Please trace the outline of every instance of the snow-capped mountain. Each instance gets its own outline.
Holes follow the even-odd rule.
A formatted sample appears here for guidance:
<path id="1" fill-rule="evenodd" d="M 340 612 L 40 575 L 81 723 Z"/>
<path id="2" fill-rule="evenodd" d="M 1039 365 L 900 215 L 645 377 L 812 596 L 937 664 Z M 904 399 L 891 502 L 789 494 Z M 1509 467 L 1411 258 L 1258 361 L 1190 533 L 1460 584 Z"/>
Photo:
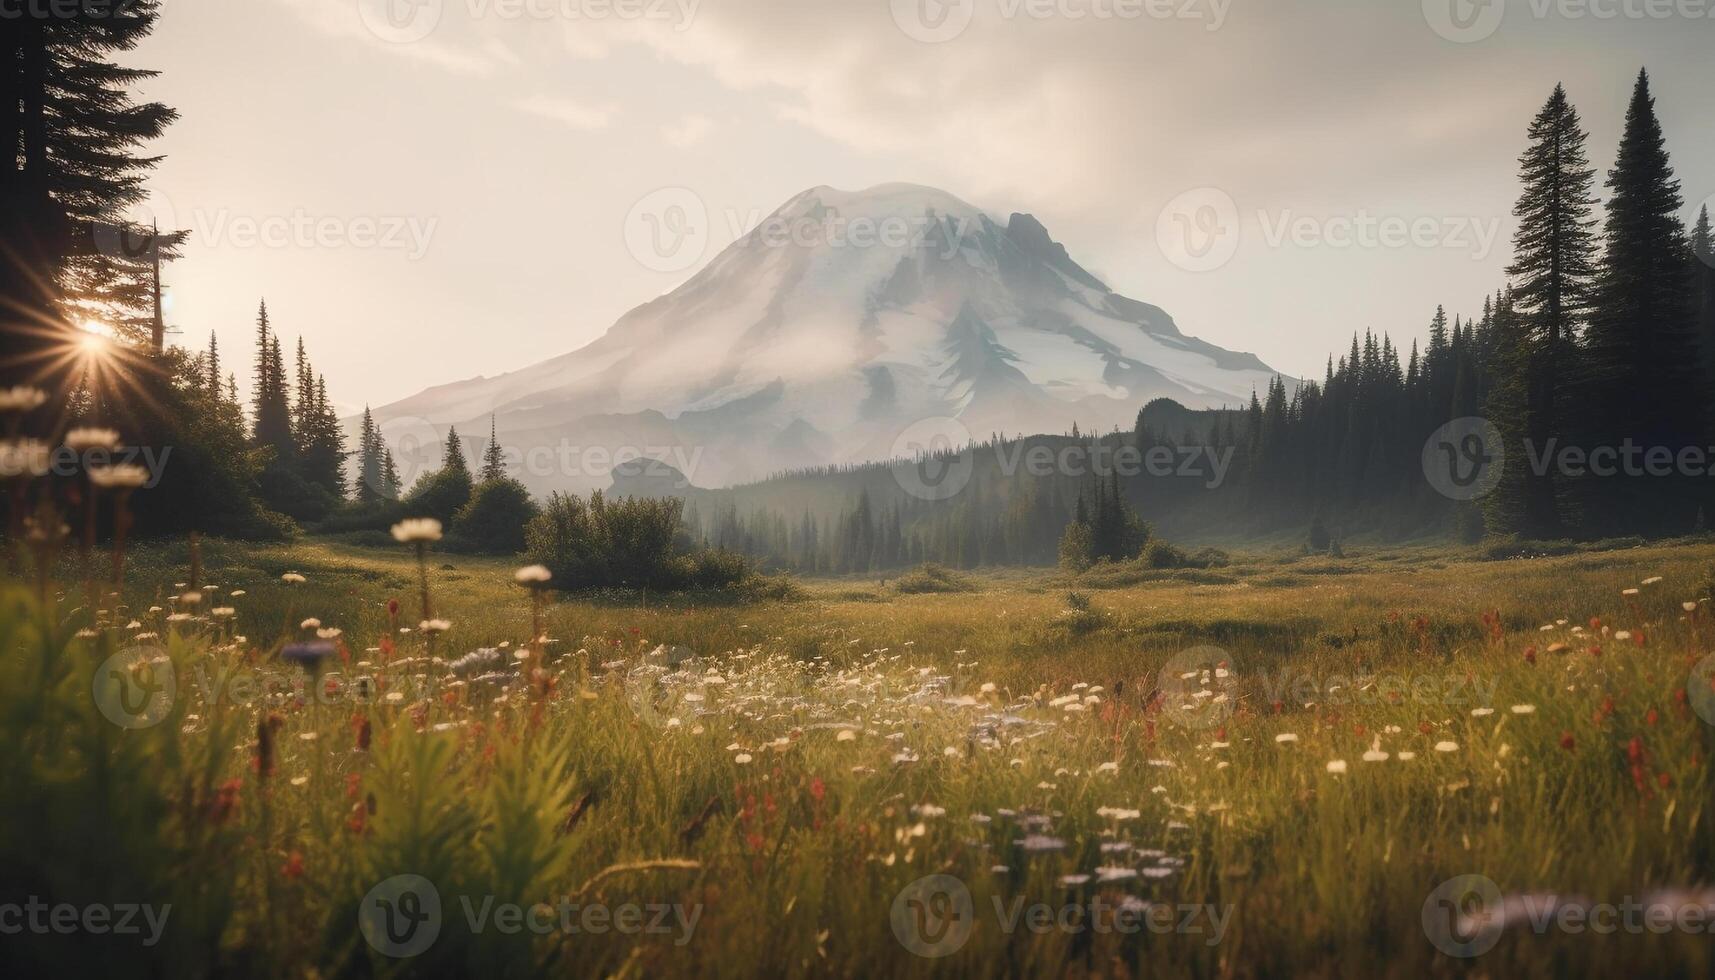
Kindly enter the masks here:
<path id="1" fill-rule="evenodd" d="M 725 486 L 804 466 L 888 458 L 902 432 L 924 419 L 954 418 L 975 437 L 1130 426 L 1143 403 L 1165 395 L 1193 408 L 1242 405 L 1275 374 L 1253 355 L 1234 353 L 1182 334 L 1164 310 L 1115 293 L 1083 268 L 1027 213 L 999 221 L 947 193 L 920 185 L 889 184 L 854 193 L 819 186 L 798 194 L 681 286 L 625 314 L 604 336 L 580 349 L 515 372 L 435 387 L 376 411 L 384 434 L 411 431 L 414 445 L 456 424 L 473 446 L 485 439 L 491 412 L 516 470 L 534 490 L 605 487 L 607 473 L 589 473 L 590 449 L 641 451 L 687 470 L 701 487 Z"/>

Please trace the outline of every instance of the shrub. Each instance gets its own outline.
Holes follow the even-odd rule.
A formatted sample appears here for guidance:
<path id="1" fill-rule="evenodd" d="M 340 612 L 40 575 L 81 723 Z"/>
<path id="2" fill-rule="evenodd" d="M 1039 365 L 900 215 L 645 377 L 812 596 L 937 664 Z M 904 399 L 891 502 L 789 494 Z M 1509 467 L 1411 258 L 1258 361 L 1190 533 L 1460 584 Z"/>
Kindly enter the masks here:
<path id="1" fill-rule="evenodd" d="M 936 563 L 927 563 L 900 576 L 896 583 L 897 590 L 902 594 L 933 594 L 967 592 L 975 590 L 975 584 L 971 579 Z"/>
<path id="2" fill-rule="evenodd" d="M 739 583 L 751 572 L 743 557 L 728 552 L 688 550 L 680 532 L 682 501 L 675 499 L 624 498 L 609 502 L 598 490 L 587 501 L 572 495 L 554 494 L 544 511 L 532 520 L 525 531 L 527 560 L 550 568 L 554 587 L 573 590 L 619 586 L 672 590 L 721 588 Z"/>
<path id="3" fill-rule="evenodd" d="M 499 478 L 486 481 L 476 487 L 469 500 L 456 514 L 448 540 L 450 550 L 486 554 L 517 554 L 525 549 L 525 527 L 541 512 L 522 483 L 512 478 Z"/>
<path id="4" fill-rule="evenodd" d="M 1063 569 L 1076 573 L 1088 570 L 1093 563 L 1093 539 L 1088 524 L 1074 522 L 1066 526 L 1059 545 L 1059 564 Z"/>
<path id="5" fill-rule="evenodd" d="M 457 514 L 470 500 L 473 492 L 473 481 L 468 471 L 459 467 L 447 467 L 426 475 L 413 485 L 400 503 L 405 517 L 428 517 L 438 519 L 445 525 L 452 524 Z"/>

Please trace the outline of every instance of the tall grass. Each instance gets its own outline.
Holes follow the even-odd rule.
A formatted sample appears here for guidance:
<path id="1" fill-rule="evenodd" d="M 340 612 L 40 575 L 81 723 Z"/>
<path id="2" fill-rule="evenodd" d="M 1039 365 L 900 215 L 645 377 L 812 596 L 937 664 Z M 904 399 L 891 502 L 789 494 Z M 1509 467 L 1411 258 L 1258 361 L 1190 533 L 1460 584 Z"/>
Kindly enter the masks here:
<path id="1" fill-rule="evenodd" d="M 784 600 L 715 607 L 650 595 L 647 605 L 562 597 L 545 611 L 550 645 L 538 673 L 514 655 L 532 637 L 531 601 L 501 562 L 431 555 L 426 566 L 436 614 L 452 621 L 433 658 L 412 631 L 416 570 L 404 551 L 300 545 L 259 548 L 213 542 L 204 561 L 213 586 L 189 618 L 170 621 L 190 557 L 181 545 L 135 555 L 124 610 L 97 620 L 73 592 L 44 604 L 11 586 L 0 603 L 1 899 L 171 904 L 160 945 L 88 936 L 7 936 L 0 953 L 13 969 L 183 975 L 930 975 L 1148 974 L 1204 976 L 1705 973 L 1715 964 L 1707 934 L 1590 936 L 1508 929 L 1494 949 L 1469 963 L 1439 953 L 1422 928 L 1424 898 L 1451 876 L 1482 873 L 1511 895 L 1551 892 L 1608 901 L 1715 883 L 1709 759 L 1715 736 L 1684 691 L 1715 636 L 1701 590 L 1713 549 L 1694 545 L 1523 561 L 1467 561 L 1452 552 L 1407 552 L 1342 562 L 1236 558 L 1221 582 L 1079 583 L 1078 629 L 1068 629 L 1065 581 L 973 579 L 960 594 L 862 596 L 848 582 Z M 1226 910 L 1225 931 L 1142 935 L 1001 928 L 995 912 L 1023 899 L 1053 907 L 1125 898 Z M 696 926 L 658 934 L 471 930 L 466 906 L 571 902 L 679 906 Z M 968 886 L 978 918 L 966 944 L 944 960 L 917 957 L 895 937 L 895 899 L 913 880 L 947 874 Z M 433 882 L 445 913 L 438 939 L 418 956 L 396 960 L 370 945 L 358 925 L 372 888 L 407 873 Z M 92 696 L 134 647 L 170 659 L 177 680 L 172 710 L 160 724 L 127 730 L 112 723 Z M 312 676 L 277 657 L 311 617 L 340 632 L 337 659 Z M 452 672 L 445 662 L 476 648 L 495 648 L 485 670 Z M 1104 882 L 1078 878 L 1111 865 L 1157 874 Z M 1035 832 L 1064 844 L 1037 852 L 1020 844 Z"/>

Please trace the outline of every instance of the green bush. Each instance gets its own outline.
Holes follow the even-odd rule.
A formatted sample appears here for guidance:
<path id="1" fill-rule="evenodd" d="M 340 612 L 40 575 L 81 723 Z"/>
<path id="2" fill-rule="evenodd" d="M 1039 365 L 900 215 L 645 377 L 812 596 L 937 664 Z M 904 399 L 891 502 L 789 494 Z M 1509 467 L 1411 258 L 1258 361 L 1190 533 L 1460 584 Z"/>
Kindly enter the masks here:
<path id="1" fill-rule="evenodd" d="M 586 501 L 576 496 L 555 493 L 544 510 L 526 527 L 526 560 L 549 567 L 555 588 L 570 590 L 616 587 L 647 588 L 668 591 L 721 588 L 739 583 L 751 572 L 748 563 L 740 556 L 724 552 L 687 551 L 681 533 L 682 500 L 629 498 L 608 501 L 598 490 Z"/>
<path id="2" fill-rule="evenodd" d="M 975 590 L 975 583 L 970 579 L 936 563 L 928 563 L 906 573 L 897 580 L 896 587 L 901 594 L 933 594 L 966 592 Z"/>
<path id="3" fill-rule="evenodd" d="M 484 482 L 476 487 L 469 500 L 455 515 L 447 542 L 449 550 L 486 554 L 516 554 L 525 550 L 525 528 L 541 511 L 522 483 L 512 478 L 500 478 Z"/>
<path id="4" fill-rule="evenodd" d="M 400 502 L 404 517 L 432 517 L 447 525 L 451 525 L 460 509 L 470 501 L 474 488 L 472 478 L 468 471 L 457 467 L 447 467 L 424 476 L 416 482 Z"/>

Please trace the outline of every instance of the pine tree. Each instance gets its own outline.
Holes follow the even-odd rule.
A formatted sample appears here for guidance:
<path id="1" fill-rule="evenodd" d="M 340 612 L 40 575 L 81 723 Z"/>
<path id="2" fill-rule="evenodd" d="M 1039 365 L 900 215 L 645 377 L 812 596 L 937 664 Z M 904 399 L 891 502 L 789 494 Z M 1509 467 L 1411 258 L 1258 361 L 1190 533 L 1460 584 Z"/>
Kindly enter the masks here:
<path id="1" fill-rule="evenodd" d="M 255 445 L 274 450 L 277 460 L 289 459 L 295 448 L 292 436 L 290 410 L 287 400 L 283 362 L 277 338 L 272 333 L 265 301 L 260 305 L 257 321 L 258 354 L 255 364 L 255 391 L 253 399 L 253 417 L 252 440 Z"/>
<path id="2" fill-rule="evenodd" d="M 448 434 L 444 447 L 442 468 L 446 471 L 463 473 L 468 479 L 469 473 L 468 462 L 463 452 L 461 440 L 454 427 L 449 426 Z"/>
<path id="3" fill-rule="evenodd" d="M 400 476 L 390 448 L 383 443 L 380 447 L 380 497 L 389 500 L 398 500 L 402 489 Z M 376 441 L 380 442 L 378 430 Z"/>
<path id="4" fill-rule="evenodd" d="M 73 361 L 62 356 L 77 340 L 77 328 L 66 313 L 68 304 L 95 313 L 127 336 L 153 308 L 151 281 L 155 255 L 170 259 L 183 234 L 141 227 L 118 219 L 146 196 L 142 181 L 161 159 L 142 152 L 178 115 L 162 103 L 136 101 L 130 90 L 158 73 L 117 66 L 107 58 L 133 49 L 154 29 L 159 0 L 138 0 L 123 5 L 59 4 L 52 16 L 12 12 L 0 34 L 0 146 L 5 146 L 5 179 L 0 181 L 0 334 L 7 339 L 0 361 L 0 386 L 28 383 L 50 388 L 64 386 Z"/>
<path id="5" fill-rule="evenodd" d="M 495 418 L 491 413 L 491 430 L 489 442 L 484 451 L 481 478 L 483 482 L 503 479 L 507 476 L 504 453 L 497 439 Z"/>
<path id="6" fill-rule="evenodd" d="M 1494 420 L 1503 404 L 1508 448 L 1515 452 L 1506 499 L 1497 502 L 1490 523 L 1533 538 L 1559 535 L 1566 496 L 1565 478 L 1551 469 L 1539 473 L 1525 465 L 1527 447 L 1539 453 L 1565 439 L 1571 428 L 1565 382 L 1573 368 L 1577 341 L 1589 310 L 1595 267 L 1593 170 L 1586 153 L 1587 135 L 1562 86 L 1557 86 L 1529 128 L 1529 145 L 1520 158 L 1522 193 L 1513 211 L 1519 222 L 1514 238 L 1515 258 L 1507 273 L 1513 278 L 1503 354 L 1496 365 L 1505 373 L 1489 415 Z"/>
<path id="7" fill-rule="evenodd" d="M 1647 72 L 1640 72 L 1628 110 L 1618 157 L 1606 183 L 1610 191 L 1603 233 L 1606 252 L 1587 338 L 1589 369 L 1582 380 L 1582 401 L 1589 409 L 1586 425 L 1591 447 L 1622 447 L 1627 440 L 1645 449 L 1664 448 L 1676 454 L 1682 447 L 1703 446 L 1709 405 L 1695 333 L 1690 276 L 1691 249 L 1678 213 L 1683 203 L 1649 88 Z M 1584 497 L 1599 531 L 1687 531 L 1694 520 L 1696 495 L 1685 480 L 1622 476 L 1586 480 Z"/>
<path id="8" fill-rule="evenodd" d="M 1701 209 L 1692 233 L 1693 277 L 1696 288 L 1696 303 L 1698 311 L 1698 334 L 1702 347 L 1707 373 L 1707 384 L 1715 391 L 1715 230 L 1712 230 L 1708 206 L 1704 205 Z"/>
<path id="9" fill-rule="evenodd" d="M 220 364 L 217 335 L 211 330 L 205 366 L 204 387 L 216 398 L 221 397 L 221 390 Z"/>
<path id="10" fill-rule="evenodd" d="M 355 489 L 358 503 L 371 504 L 387 496 L 384 490 L 384 467 L 381 442 L 370 407 L 365 405 L 360 426 L 358 477 Z"/>

